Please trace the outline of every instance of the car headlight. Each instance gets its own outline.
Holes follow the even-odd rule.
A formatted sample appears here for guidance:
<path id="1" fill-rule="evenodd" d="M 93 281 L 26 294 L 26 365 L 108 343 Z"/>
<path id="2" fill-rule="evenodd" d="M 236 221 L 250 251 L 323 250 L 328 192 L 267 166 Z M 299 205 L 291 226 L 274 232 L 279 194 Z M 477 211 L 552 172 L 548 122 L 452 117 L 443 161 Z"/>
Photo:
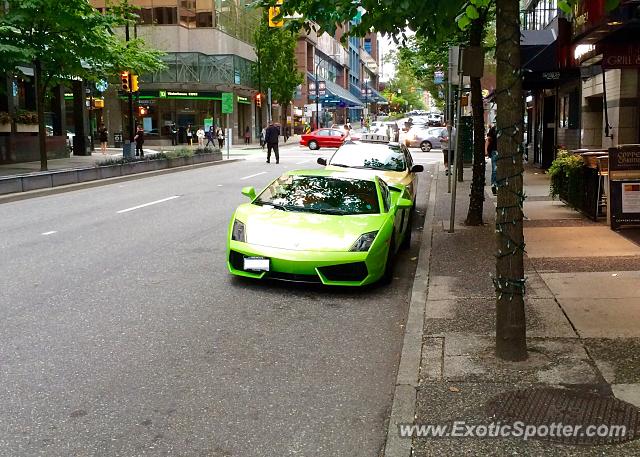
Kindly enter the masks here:
<path id="1" fill-rule="evenodd" d="M 232 240 L 236 241 L 245 242 L 246 242 L 246 235 L 245 224 L 239 220 L 235 219 L 233 224 L 232 235 Z"/>
<path id="2" fill-rule="evenodd" d="M 368 251 L 376 237 L 378 231 L 371 231 L 373 232 L 368 232 L 361 235 L 356 241 L 350 249 L 350 251 L 355 252 L 363 252 Z"/>

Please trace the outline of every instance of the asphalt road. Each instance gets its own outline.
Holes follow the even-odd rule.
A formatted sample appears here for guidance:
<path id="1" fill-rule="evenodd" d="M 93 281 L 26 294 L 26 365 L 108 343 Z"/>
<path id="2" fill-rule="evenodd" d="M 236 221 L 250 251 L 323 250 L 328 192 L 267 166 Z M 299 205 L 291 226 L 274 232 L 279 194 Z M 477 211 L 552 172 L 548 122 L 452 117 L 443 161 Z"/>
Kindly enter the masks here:
<path id="1" fill-rule="evenodd" d="M 260 188 L 287 169 L 315 166 L 315 157 L 329 155 L 327 150 L 313 152 L 295 147 L 284 152 L 279 165 L 265 163 L 261 153 L 245 161 L 197 169 L 0 205 L 0 455 L 5 456 L 289 456 L 378 456 L 383 447 L 420 234 L 416 231 L 411 249 L 401 254 L 393 283 L 359 291 L 245 281 L 232 278 L 225 269 L 225 238 L 232 209 L 244 200 L 239 188 L 250 185 Z M 420 185 L 418 228 L 422 226 L 430 174 L 425 172 Z M 441 153 L 415 153 L 418 162 L 427 165 L 441 159 Z"/>

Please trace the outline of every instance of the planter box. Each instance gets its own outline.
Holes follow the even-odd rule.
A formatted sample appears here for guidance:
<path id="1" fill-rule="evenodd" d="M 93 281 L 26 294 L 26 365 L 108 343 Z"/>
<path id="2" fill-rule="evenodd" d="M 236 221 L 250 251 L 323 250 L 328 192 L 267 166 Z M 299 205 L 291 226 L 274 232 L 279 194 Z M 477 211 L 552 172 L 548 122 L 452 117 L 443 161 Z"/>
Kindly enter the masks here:
<path id="1" fill-rule="evenodd" d="M 11 123 L 3 124 L 0 123 L 0 132 L 5 133 L 10 133 L 11 131 Z"/>
<path id="2" fill-rule="evenodd" d="M 27 191 L 45 188 L 51 187 L 52 180 L 50 174 L 37 174 L 33 175 L 29 175 L 21 177 L 22 183 L 22 190 Z"/>
<path id="3" fill-rule="evenodd" d="M 109 166 L 101 166 L 97 167 L 99 171 L 99 175 L 101 179 L 117 177 L 123 174 L 121 165 L 111 165 Z"/>
<path id="4" fill-rule="evenodd" d="M 77 170 L 78 182 L 82 182 L 91 181 L 95 180 L 100 179 L 100 173 L 98 168 L 88 168 L 82 169 Z"/>
<path id="5" fill-rule="evenodd" d="M 74 184 L 78 182 L 77 174 L 76 170 L 70 170 L 68 171 L 55 172 L 51 174 L 51 181 L 52 187 L 61 186 L 63 185 Z"/>
<path id="6" fill-rule="evenodd" d="M 38 128 L 40 127 L 36 124 L 23 124 L 17 123 L 16 126 L 16 131 L 19 133 L 38 133 Z"/>
<path id="7" fill-rule="evenodd" d="M 22 191 L 22 182 L 20 179 L 12 178 L 7 178 L 3 179 L 0 179 L 0 195 L 13 193 Z"/>
<path id="8" fill-rule="evenodd" d="M 190 162 L 193 163 L 192 160 L 190 161 L 193 158 L 185 157 L 181 157 L 179 158 L 171 159 L 167 159 L 168 167 L 168 168 L 172 168 L 176 167 L 185 166 L 190 164 Z"/>

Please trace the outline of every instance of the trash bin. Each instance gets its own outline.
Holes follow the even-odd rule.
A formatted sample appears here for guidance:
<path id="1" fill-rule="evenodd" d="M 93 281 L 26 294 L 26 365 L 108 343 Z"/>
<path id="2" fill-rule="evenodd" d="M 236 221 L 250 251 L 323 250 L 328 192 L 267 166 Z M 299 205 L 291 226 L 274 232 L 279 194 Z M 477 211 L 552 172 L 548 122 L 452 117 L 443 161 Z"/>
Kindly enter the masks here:
<path id="1" fill-rule="evenodd" d="M 114 135 L 114 146 L 115 148 L 119 148 L 123 146 L 123 136 L 122 132 L 115 132 Z"/>
<path id="2" fill-rule="evenodd" d="M 464 165 L 471 165 L 473 161 L 473 116 L 462 116 L 460 120 L 460 134 L 459 145 L 462 152 L 463 162 Z"/>

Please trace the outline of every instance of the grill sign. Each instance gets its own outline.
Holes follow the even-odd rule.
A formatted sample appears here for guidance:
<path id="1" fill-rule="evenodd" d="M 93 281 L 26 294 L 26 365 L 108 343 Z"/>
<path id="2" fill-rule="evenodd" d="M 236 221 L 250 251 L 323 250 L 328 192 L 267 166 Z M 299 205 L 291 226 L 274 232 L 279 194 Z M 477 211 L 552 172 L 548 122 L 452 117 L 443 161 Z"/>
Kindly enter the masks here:
<path id="1" fill-rule="evenodd" d="M 603 68 L 636 68 L 640 67 L 640 45 L 636 44 L 609 44 L 604 47 L 602 64 Z"/>

